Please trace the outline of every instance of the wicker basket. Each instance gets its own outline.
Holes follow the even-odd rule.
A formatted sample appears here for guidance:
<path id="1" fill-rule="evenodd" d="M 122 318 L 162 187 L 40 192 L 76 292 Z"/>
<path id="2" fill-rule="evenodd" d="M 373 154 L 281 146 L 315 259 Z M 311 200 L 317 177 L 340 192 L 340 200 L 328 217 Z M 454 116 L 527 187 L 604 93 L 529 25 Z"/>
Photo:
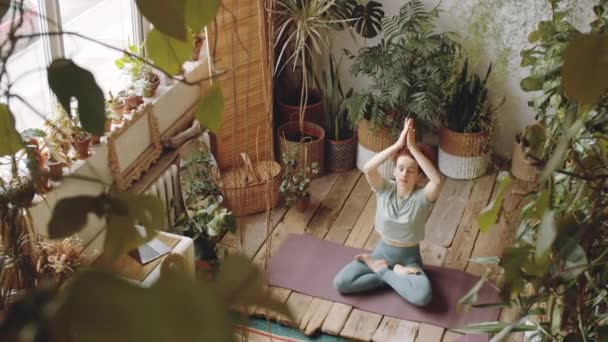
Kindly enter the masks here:
<path id="1" fill-rule="evenodd" d="M 538 180 L 541 171 L 539 167 L 535 166 L 533 161 L 526 158 L 524 154 L 523 146 L 519 143 L 515 143 L 513 149 L 512 158 L 511 173 L 517 178 L 524 181 L 529 182 L 534 182 Z"/>
<path id="2" fill-rule="evenodd" d="M 357 148 L 357 137 L 354 133 L 349 139 L 338 141 L 327 139 L 326 142 L 326 167 L 328 171 L 335 172 L 342 172 L 350 170 L 354 168 Z"/>
<path id="3" fill-rule="evenodd" d="M 266 210 L 266 200 L 267 196 L 270 201 L 270 208 L 274 208 L 279 200 L 278 190 L 281 182 L 280 178 L 281 168 L 279 164 L 273 161 L 263 161 L 246 165 L 243 167 L 228 170 L 222 174 L 220 187 L 224 196 L 224 202 L 227 208 L 231 210 L 235 216 L 242 216 L 251 214 L 261 212 Z"/>
<path id="4" fill-rule="evenodd" d="M 439 155 L 438 162 L 440 171 L 448 177 L 458 179 L 473 179 L 484 175 L 489 164 L 490 156 L 490 137 L 488 132 L 472 133 L 458 133 L 442 127 L 439 132 Z"/>
<path id="5" fill-rule="evenodd" d="M 371 131 L 371 124 L 369 120 L 363 119 L 359 121 L 357 132 L 359 144 L 369 150 L 374 152 L 378 152 L 382 151 L 391 145 L 396 140 L 391 137 L 390 129 L 383 127 L 376 131 Z"/>
<path id="6" fill-rule="evenodd" d="M 460 133 L 452 131 L 445 127 L 441 127 L 439 134 L 439 145 L 445 152 L 456 156 L 469 157 L 480 156 L 489 152 L 490 146 L 490 141 L 489 132 L 469 133 Z"/>
<path id="7" fill-rule="evenodd" d="M 304 165 L 308 167 L 314 162 L 318 162 L 319 172 L 316 176 L 311 176 L 311 178 L 319 177 L 324 172 L 324 161 L 325 133 L 323 128 L 315 123 L 304 121 L 303 132 L 305 136 L 309 136 L 316 137 L 316 140 L 309 142 L 307 141 L 297 142 L 289 140 L 288 137 L 300 134 L 300 123 L 297 121 L 291 121 L 279 127 L 277 131 L 280 143 L 279 148 L 280 155 L 282 156 L 284 152 L 295 150 L 298 161 L 298 165 Z"/>

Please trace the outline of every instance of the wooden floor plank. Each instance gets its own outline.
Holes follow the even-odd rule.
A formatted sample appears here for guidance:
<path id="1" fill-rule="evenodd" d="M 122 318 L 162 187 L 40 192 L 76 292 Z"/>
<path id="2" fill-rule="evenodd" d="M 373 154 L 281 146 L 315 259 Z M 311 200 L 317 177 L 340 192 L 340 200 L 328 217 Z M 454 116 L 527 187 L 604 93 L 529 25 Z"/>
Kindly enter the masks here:
<path id="1" fill-rule="evenodd" d="M 238 248 L 239 246 L 239 239 L 242 243 L 241 253 L 252 258 L 262 245 L 270 233 L 283 218 L 287 212 L 287 209 L 283 206 L 272 209 L 271 214 L 272 223 L 268 232 L 266 225 L 267 217 L 267 212 L 250 215 L 241 218 L 242 222 L 238 222 L 239 231 L 235 234 L 227 234 L 222 238 L 221 243 L 225 245 L 229 245 Z"/>
<path id="2" fill-rule="evenodd" d="M 463 270 L 465 269 L 473 249 L 476 240 L 479 233 L 479 227 L 477 223 L 477 217 L 481 211 L 488 203 L 494 187 L 497 173 L 492 173 L 482 177 L 475 181 L 468 204 L 465 209 L 454 240 L 452 245 L 449 250 L 445 265 L 447 267 Z"/>
<path id="3" fill-rule="evenodd" d="M 324 238 L 326 240 L 344 244 L 347 238 L 355 225 L 371 194 L 370 186 L 367 183 L 366 177 L 361 177 L 354 188 L 348 200 L 337 218 Z"/>
<path id="4" fill-rule="evenodd" d="M 416 339 L 417 342 L 440 342 L 445 331 L 445 329 L 441 327 L 436 326 L 425 323 L 421 323 L 419 328 L 418 335 Z"/>
<path id="5" fill-rule="evenodd" d="M 442 342 L 453 342 L 459 339 L 462 335 L 463 334 L 456 333 L 452 331 L 448 330 L 447 329 L 441 341 Z"/>
<path id="6" fill-rule="evenodd" d="M 340 303 L 334 302 L 331 307 L 327 316 L 323 322 L 321 329 L 325 333 L 333 335 L 338 335 L 344 326 L 350 313 L 351 313 L 352 307 L 348 305 Z"/>
<path id="7" fill-rule="evenodd" d="M 307 335 L 311 335 L 315 333 L 322 325 L 325 318 L 329 312 L 333 303 L 334 302 L 318 298 L 313 298 L 312 302 L 308 306 L 304 315 L 300 323 L 300 330 L 302 331 Z"/>
<path id="8" fill-rule="evenodd" d="M 379 326 L 382 319 L 382 315 L 372 313 L 359 310 L 360 309 L 353 309 L 340 334 L 340 336 L 352 339 L 367 341 L 371 341 L 372 337 Z"/>
<path id="9" fill-rule="evenodd" d="M 441 192 L 434 206 L 433 212 L 427 221 L 426 228 L 426 240 L 444 247 L 450 247 L 454 238 L 457 229 L 463 213 L 469 199 L 472 188 L 472 182 L 468 180 L 457 180 L 448 178 L 442 186 Z"/>
<path id="10" fill-rule="evenodd" d="M 309 305 L 313 299 L 313 297 L 292 291 L 289 296 L 286 302 L 287 308 L 291 312 L 293 320 L 288 319 L 287 317 L 281 316 L 279 317 L 278 322 L 282 324 L 294 327 L 298 327 Z"/>
<path id="11" fill-rule="evenodd" d="M 409 322 L 392 317 L 384 316 L 380 325 L 373 335 L 372 340 L 376 342 L 413 342 L 416 338 L 420 324 L 415 322 Z"/>
<path id="12" fill-rule="evenodd" d="M 334 223 L 354 188 L 361 176 L 361 172 L 356 169 L 340 174 L 338 179 L 332 190 L 327 196 L 325 200 L 318 210 L 311 222 L 307 226 L 305 230 L 306 233 L 317 237 L 323 239 Z"/>
<path id="13" fill-rule="evenodd" d="M 376 203 L 375 193 L 372 193 L 364 207 L 356 222 L 351 231 L 345 243 L 343 243 L 347 246 L 356 247 L 363 247 L 370 235 L 374 227 Z"/>

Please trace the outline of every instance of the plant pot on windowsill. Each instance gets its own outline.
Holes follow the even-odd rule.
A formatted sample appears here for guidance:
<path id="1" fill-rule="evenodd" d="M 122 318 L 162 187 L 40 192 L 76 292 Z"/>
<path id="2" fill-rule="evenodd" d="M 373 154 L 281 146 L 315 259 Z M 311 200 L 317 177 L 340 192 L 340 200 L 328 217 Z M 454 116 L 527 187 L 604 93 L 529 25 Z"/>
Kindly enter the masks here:
<path id="1" fill-rule="evenodd" d="M 49 167 L 49 175 L 52 180 L 57 180 L 63 177 L 63 168 L 66 166 L 65 163 L 61 162 L 52 159 L 47 162 L 47 166 Z"/>
<path id="2" fill-rule="evenodd" d="M 327 170 L 333 172 L 342 172 L 354 169 L 357 149 L 357 137 L 353 132 L 350 137 L 343 140 L 338 140 L 326 139 L 326 163 L 325 165 Z"/>
<path id="3" fill-rule="evenodd" d="M 90 156 L 89 148 L 91 141 L 91 136 L 87 134 L 86 135 L 76 136 L 73 137 L 73 139 L 72 144 L 76 151 L 78 160 L 79 159 L 86 159 Z"/>
<path id="4" fill-rule="evenodd" d="M 298 96 L 277 96 L 278 120 L 278 124 L 282 125 L 288 122 L 299 120 L 300 110 L 300 96 L 298 92 Z M 309 90 L 308 93 L 308 99 L 307 103 L 304 107 L 304 120 L 319 125 L 323 125 L 323 113 L 321 97 L 317 91 Z"/>
<path id="5" fill-rule="evenodd" d="M 143 90 L 143 94 L 142 92 L 143 97 L 145 97 L 149 98 L 154 96 L 160 84 L 160 80 L 159 76 L 152 72 L 150 72 L 145 76 Z"/>
<path id="6" fill-rule="evenodd" d="M 485 131 L 473 133 L 464 133 L 456 132 L 442 126 L 439 131 L 439 155 L 438 162 L 440 171 L 448 177 L 458 179 L 473 179 L 484 175 L 487 169 L 490 159 L 490 144 L 491 140 L 489 132 Z"/>
<path id="7" fill-rule="evenodd" d="M 311 122 L 303 121 L 303 137 L 300 128 L 300 123 L 297 121 L 291 121 L 280 126 L 277 131 L 278 138 L 280 143 L 279 148 L 280 155 L 287 151 L 295 151 L 298 164 L 304 167 L 311 167 L 313 163 L 317 163 L 320 171 L 313 179 L 322 174 L 324 170 L 324 161 L 325 131 L 321 126 Z"/>
<path id="8" fill-rule="evenodd" d="M 119 97 L 124 100 L 125 104 L 124 109 L 119 115 L 125 114 L 123 113 L 137 108 L 143 101 L 142 97 L 132 90 L 126 91 L 128 90 L 123 90 L 118 93 Z"/>

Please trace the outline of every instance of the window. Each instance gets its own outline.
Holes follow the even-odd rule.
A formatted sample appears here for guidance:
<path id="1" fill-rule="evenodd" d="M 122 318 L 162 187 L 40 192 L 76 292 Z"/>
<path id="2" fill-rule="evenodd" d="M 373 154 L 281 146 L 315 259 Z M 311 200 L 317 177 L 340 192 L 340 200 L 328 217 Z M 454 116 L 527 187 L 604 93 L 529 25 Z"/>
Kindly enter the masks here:
<path id="1" fill-rule="evenodd" d="M 15 117 L 18 131 L 32 127 L 40 127 L 44 121 L 43 116 L 50 110 L 50 101 L 46 71 L 47 59 L 44 49 L 42 39 L 38 37 L 31 39 L 20 39 L 17 43 L 14 51 L 6 66 L 8 78 L 3 79 L 2 89 L 6 89 L 10 81 L 11 93 L 19 95 L 28 105 L 14 98 L 10 101 L 9 106 Z M 12 25 L 17 25 L 18 21 L 23 21 L 17 33 L 23 35 L 40 33 L 41 22 L 37 3 L 33 1 L 25 1 L 23 15 L 19 19 L 20 13 L 12 9 L 3 17 L 0 23 L 0 42 L 5 42 Z"/>
<path id="2" fill-rule="evenodd" d="M 119 0 L 59 0 L 59 4 L 63 30 L 76 32 L 118 49 L 126 49 L 128 44 L 134 42 L 131 1 Z M 64 35 L 65 57 L 73 60 L 79 65 L 93 73 L 98 84 L 106 95 L 109 90 L 116 92 L 124 87 L 128 79 L 116 68 L 114 61 L 121 56 L 121 52 L 75 36 Z"/>

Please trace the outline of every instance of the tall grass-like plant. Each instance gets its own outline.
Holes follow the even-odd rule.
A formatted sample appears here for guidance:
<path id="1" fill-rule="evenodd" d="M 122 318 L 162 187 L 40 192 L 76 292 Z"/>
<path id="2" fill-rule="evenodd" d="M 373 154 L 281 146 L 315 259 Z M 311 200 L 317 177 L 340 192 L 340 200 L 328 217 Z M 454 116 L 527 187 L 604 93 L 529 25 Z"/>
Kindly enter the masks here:
<path id="1" fill-rule="evenodd" d="M 492 126 L 496 111 L 505 102 L 504 97 L 497 105 L 492 106 L 488 97 L 488 89 L 487 82 L 492 69 L 492 64 L 488 68 L 484 80 L 475 74 L 469 76 L 469 65 L 467 59 L 462 68 L 460 73 L 451 84 L 452 87 L 446 102 L 445 115 L 445 124 L 447 128 L 453 131 L 461 133 L 470 133 L 485 132 L 490 130 Z"/>
<path id="2" fill-rule="evenodd" d="M 323 111 L 325 120 L 325 128 L 330 139 L 337 141 L 344 140 L 350 137 L 353 133 L 348 122 L 348 113 L 345 106 L 345 100 L 351 97 L 354 90 L 351 88 L 345 93 L 343 89 L 339 73 L 342 59 L 335 61 L 334 56 L 330 54 L 328 58 L 328 68 L 323 71 L 320 86 L 322 98 Z"/>
<path id="3" fill-rule="evenodd" d="M 272 11 L 276 23 L 274 39 L 274 47 L 277 55 L 275 63 L 274 75 L 285 81 L 282 87 L 288 94 L 299 94 L 300 112 L 300 121 L 303 121 L 303 108 L 309 99 L 308 89 L 316 88 L 319 82 L 315 79 L 315 57 L 322 55 L 323 51 L 328 51 L 329 43 L 328 33 L 333 29 L 344 27 L 349 21 L 349 13 L 336 4 L 336 0 L 275 0 L 275 7 Z"/>

